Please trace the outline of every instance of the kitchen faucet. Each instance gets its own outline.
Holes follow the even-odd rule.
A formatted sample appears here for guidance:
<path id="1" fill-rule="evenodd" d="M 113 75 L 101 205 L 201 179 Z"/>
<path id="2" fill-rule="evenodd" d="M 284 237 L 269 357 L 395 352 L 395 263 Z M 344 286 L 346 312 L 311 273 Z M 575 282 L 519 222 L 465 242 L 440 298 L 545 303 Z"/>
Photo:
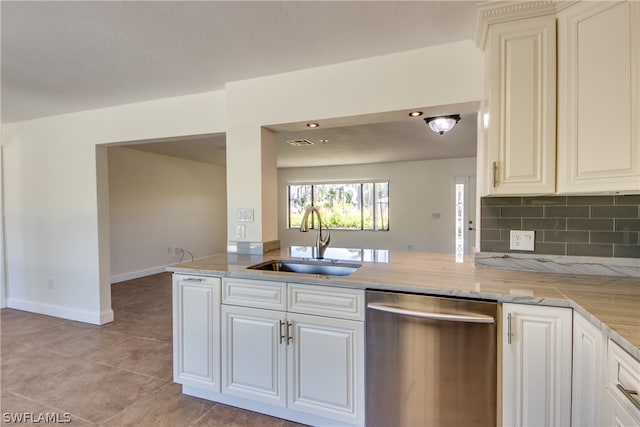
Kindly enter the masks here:
<path id="1" fill-rule="evenodd" d="M 314 207 L 310 207 L 305 210 L 302 220 L 302 223 L 300 229 L 301 232 L 307 232 L 309 229 L 308 223 L 309 217 L 315 213 L 317 217 L 318 221 L 318 233 L 316 243 L 316 258 L 320 259 L 324 259 L 324 254 L 330 242 L 330 231 L 326 229 L 327 232 L 326 237 L 323 237 L 323 233 L 321 216 L 319 210 Z"/>

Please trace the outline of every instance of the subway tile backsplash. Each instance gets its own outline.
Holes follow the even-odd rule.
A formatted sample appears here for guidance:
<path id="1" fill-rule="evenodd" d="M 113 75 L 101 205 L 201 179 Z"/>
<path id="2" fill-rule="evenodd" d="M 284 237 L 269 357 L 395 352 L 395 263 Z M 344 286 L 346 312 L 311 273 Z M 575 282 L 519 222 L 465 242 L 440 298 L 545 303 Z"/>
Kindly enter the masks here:
<path id="1" fill-rule="evenodd" d="M 527 253 L 558 255 L 640 258 L 640 195 L 627 195 L 625 196 L 551 196 L 529 197 L 485 197 L 481 199 L 481 252 Z M 535 230 L 535 251 L 509 251 L 509 230 Z"/>

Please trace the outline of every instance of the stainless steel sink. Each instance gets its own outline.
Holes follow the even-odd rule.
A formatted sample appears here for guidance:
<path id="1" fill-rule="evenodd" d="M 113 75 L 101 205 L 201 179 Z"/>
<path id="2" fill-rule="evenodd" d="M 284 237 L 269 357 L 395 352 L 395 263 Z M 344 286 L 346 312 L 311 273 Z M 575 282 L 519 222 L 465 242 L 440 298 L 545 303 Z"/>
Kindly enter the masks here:
<path id="1" fill-rule="evenodd" d="M 252 269 L 269 271 L 292 272 L 298 273 L 313 274 L 336 276 L 346 276 L 355 272 L 362 264 L 346 263 L 333 260 L 305 260 L 277 259 L 246 267 Z"/>

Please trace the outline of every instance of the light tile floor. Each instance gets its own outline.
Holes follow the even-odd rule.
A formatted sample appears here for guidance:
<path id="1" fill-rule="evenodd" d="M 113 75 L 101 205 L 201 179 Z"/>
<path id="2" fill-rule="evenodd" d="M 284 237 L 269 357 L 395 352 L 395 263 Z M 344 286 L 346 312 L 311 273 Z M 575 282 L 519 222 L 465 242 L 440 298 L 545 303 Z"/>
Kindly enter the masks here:
<path id="1" fill-rule="evenodd" d="M 101 327 L 10 309 L 0 311 L 0 411 L 2 425 L 16 425 L 8 417 L 26 413 L 37 417 L 41 414 L 57 414 L 62 421 L 65 413 L 70 414 L 72 426 L 203 426 L 294 427 L 300 425 L 283 420 L 181 394 L 181 386 L 172 382 L 172 347 L 171 274 L 165 273 L 112 285 L 112 304 L 115 314 L 115 321 Z M 53 425 L 33 421 L 33 425 Z"/>

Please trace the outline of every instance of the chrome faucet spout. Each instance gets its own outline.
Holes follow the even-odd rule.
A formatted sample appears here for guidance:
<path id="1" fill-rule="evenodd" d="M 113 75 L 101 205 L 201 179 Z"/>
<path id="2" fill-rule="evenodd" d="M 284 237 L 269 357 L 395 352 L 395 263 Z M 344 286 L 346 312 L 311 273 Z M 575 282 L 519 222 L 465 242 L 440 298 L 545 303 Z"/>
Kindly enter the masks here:
<path id="1" fill-rule="evenodd" d="M 326 234 L 327 236 L 323 235 L 323 230 L 322 221 L 320 213 L 318 209 L 314 207 L 309 207 L 304 212 L 300 229 L 301 232 L 307 232 L 309 229 L 309 217 L 312 217 L 314 213 L 318 220 L 318 232 L 316 242 L 316 258 L 320 259 L 324 259 L 324 254 L 326 250 L 330 243 L 330 233 L 329 229 L 325 228 Z"/>

